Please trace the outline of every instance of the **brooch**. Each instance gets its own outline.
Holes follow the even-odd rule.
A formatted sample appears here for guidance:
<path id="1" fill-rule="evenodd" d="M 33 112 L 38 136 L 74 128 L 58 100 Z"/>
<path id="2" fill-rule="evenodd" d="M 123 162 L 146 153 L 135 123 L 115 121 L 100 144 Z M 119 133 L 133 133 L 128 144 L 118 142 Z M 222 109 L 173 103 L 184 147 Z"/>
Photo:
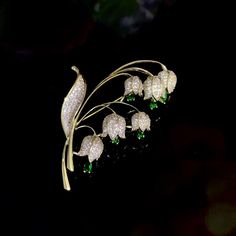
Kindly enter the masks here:
<path id="1" fill-rule="evenodd" d="M 62 126 L 66 139 L 63 150 L 61 166 L 62 174 L 63 186 L 65 190 L 71 190 L 67 170 L 74 172 L 74 165 L 73 156 L 88 156 L 88 161 L 84 164 L 83 171 L 86 173 L 91 173 L 94 161 L 98 161 L 101 157 L 104 150 L 104 144 L 103 139 L 108 137 L 112 143 L 116 144 L 120 143 L 120 139 L 125 139 L 127 130 L 132 132 L 136 132 L 138 140 L 145 137 L 145 131 L 150 131 L 151 120 L 148 114 L 132 104 L 137 96 L 147 102 L 151 110 L 158 108 L 160 103 L 165 104 L 168 100 L 169 96 L 174 90 L 177 82 L 177 78 L 174 72 L 167 69 L 165 65 L 157 61 L 151 60 L 138 60 L 126 64 L 118 68 L 101 81 L 94 89 L 91 93 L 86 96 L 87 88 L 86 82 L 80 73 L 78 68 L 74 66 L 71 68 L 76 72 L 77 77 L 72 87 L 64 99 L 61 111 L 61 120 Z M 101 87 L 105 85 L 109 82 L 111 83 L 114 79 L 120 79 L 124 84 L 124 91 L 121 91 L 121 96 L 111 101 L 95 105 L 87 109 L 86 105 L 93 95 L 99 91 Z M 106 110 L 109 110 L 109 114 L 104 117 L 101 126 L 102 132 L 98 133 L 91 125 L 86 124 L 86 120 Z M 74 150 L 74 136 L 76 132 L 80 132 L 82 128 L 88 129 L 92 134 L 83 137 L 79 150 Z M 133 113 L 129 121 L 115 110 L 115 105 L 127 106 L 127 114 Z M 157 65 L 161 67 L 161 71 L 155 74 L 144 68 L 137 65 L 146 65 L 148 64 Z"/>

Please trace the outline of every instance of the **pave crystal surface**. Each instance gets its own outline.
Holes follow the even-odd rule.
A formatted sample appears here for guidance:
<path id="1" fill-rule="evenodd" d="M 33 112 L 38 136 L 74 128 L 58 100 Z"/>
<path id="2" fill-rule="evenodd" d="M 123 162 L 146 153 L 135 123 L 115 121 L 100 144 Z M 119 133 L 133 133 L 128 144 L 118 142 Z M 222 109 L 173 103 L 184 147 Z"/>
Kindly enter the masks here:
<path id="1" fill-rule="evenodd" d="M 89 151 L 92 145 L 93 140 L 93 136 L 91 135 L 87 135 L 89 136 L 84 137 L 82 141 L 82 143 L 80 149 L 78 153 L 79 156 L 85 156 L 89 154 Z"/>
<path id="2" fill-rule="evenodd" d="M 150 75 L 144 82 L 143 86 L 144 92 L 144 100 L 151 99 L 152 97 L 152 78 Z"/>
<path id="3" fill-rule="evenodd" d="M 61 115 L 61 120 L 63 129 L 66 136 L 67 138 L 72 128 L 72 126 L 73 120 L 75 116 L 83 102 L 85 97 L 87 87 L 85 82 L 82 76 L 80 75 L 79 75 L 75 82 L 73 86 L 66 97 L 65 98 L 62 106 Z"/>
<path id="4" fill-rule="evenodd" d="M 169 72 L 166 70 L 164 70 L 160 72 L 159 71 L 158 76 L 162 82 L 163 85 L 166 90 L 168 83 Z"/>
<path id="5" fill-rule="evenodd" d="M 172 93 L 174 90 L 176 86 L 177 81 L 177 77 L 173 71 L 169 71 L 169 75 L 167 89 L 169 93 Z"/>
<path id="6" fill-rule="evenodd" d="M 177 78 L 174 72 L 170 70 L 166 71 L 165 70 L 160 72 L 159 71 L 158 76 L 162 82 L 163 86 L 164 84 L 165 89 L 167 89 L 168 93 L 172 93 L 174 90 L 177 82 Z"/>
<path id="7" fill-rule="evenodd" d="M 103 121 L 103 132 L 101 136 L 104 137 L 106 137 L 108 134 L 111 140 L 112 140 L 116 138 L 118 136 L 121 138 L 125 138 L 126 121 L 125 120 L 122 116 L 119 115 L 114 113 L 115 114 L 111 114 L 105 117 Z"/>
<path id="8" fill-rule="evenodd" d="M 154 98 L 158 101 L 162 95 L 164 90 L 164 87 L 161 81 L 158 76 L 153 76 L 152 85 L 152 94 Z"/>
<path id="9" fill-rule="evenodd" d="M 94 161 L 99 159 L 103 151 L 104 147 L 104 145 L 100 137 L 99 137 L 95 135 L 91 135 L 87 136 L 83 139 L 80 150 L 78 153 L 79 156 L 84 156 L 88 155 L 88 158 L 90 163 Z"/>
<path id="10" fill-rule="evenodd" d="M 124 95 L 128 95 L 128 94 L 132 93 L 136 95 L 142 96 L 143 87 L 142 82 L 138 76 L 132 76 L 127 79 L 126 79 L 124 84 L 125 86 L 125 91 Z"/>
<path id="11" fill-rule="evenodd" d="M 133 76 L 132 81 L 132 88 L 135 95 L 139 94 L 137 95 L 142 96 L 143 86 L 142 82 L 138 76 Z"/>
<path id="12" fill-rule="evenodd" d="M 144 112 L 137 112 L 139 113 L 135 113 L 132 117 L 131 119 L 132 131 L 134 131 L 140 129 L 141 131 L 150 130 L 150 127 L 151 121 L 148 115 Z"/>
<path id="13" fill-rule="evenodd" d="M 125 91 L 124 95 L 128 95 L 128 94 L 132 93 L 132 77 L 129 77 L 129 78 L 125 80 L 124 84 L 125 88 Z"/>

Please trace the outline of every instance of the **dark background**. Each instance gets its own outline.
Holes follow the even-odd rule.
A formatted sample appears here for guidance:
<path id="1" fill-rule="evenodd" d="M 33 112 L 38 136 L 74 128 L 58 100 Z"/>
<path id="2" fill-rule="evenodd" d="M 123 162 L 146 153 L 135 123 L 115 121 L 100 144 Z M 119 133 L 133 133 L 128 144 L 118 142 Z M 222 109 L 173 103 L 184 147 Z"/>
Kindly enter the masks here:
<path id="1" fill-rule="evenodd" d="M 212 235 L 205 221 L 211 207 L 221 203 L 228 204 L 235 215 L 235 172 L 236 168 L 233 145 L 232 112 L 234 107 L 232 82 L 234 77 L 233 60 L 233 31 L 230 7 L 225 2 L 175 0 L 177 1 L 162 1 L 154 20 L 145 24 L 135 33 L 123 36 L 107 25 L 94 21 L 85 4 L 72 1 L 2 1 L 1 12 L 1 91 L 2 136 L 3 140 L 1 159 L 1 191 L 2 235 L 9 235 L 14 231 L 36 235 L 44 235 L 48 233 L 75 235 Z M 60 110 L 63 99 L 73 82 L 75 75 L 69 68 L 76 64 L 86 79 L 90 89 L 110 72 L 125 63 L 137 59 L 152 59 L 161 61 L 178 75 L 178 83 L 174 95 L 164 112 L 160 123 L 156 125 L 148 139 L 149 147 L 144 150 L 130 153 L 113 164 L 104 164 L 93 177 L 79 177 L 75 174 L 70 176 L 73 188 L 71 192 L 63 191 L 60 168 L 61 155 L 64 139 L 60 121 Z M 213 213 L 219 218 L 223 229 L 227 218 L 221 209 Z"/>

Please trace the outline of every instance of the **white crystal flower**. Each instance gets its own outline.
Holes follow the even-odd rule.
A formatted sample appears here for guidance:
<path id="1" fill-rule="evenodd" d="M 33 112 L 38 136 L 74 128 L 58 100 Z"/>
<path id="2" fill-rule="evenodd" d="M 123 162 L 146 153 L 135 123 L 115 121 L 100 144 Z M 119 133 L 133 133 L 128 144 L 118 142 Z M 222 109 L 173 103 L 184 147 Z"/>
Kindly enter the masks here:
<path id="1" fill-rule="evenodd" d="M 90 163 L 94 161 L 99 159 L 103 151 L 104 147 L 104 145 L 100 137 L 96 135 L 91 135 L 84 137 L 84 138 L 82 142 L 80 150 L 78 153 L 79 156 L 84 156 L 88 155 L 88 158 Z"/>
<path id="2" fill-rule="evenodd" d="M 144 100 L 150 99 L 154 97 L 157 102 L 160 99 L 163 94 L 165 89 L 163 84 L 158 76 L 148 76 L 148 77 L 144 82 L 143 86 L 144 90 Z"/>
<path id="3" fill-rule="evenodd" d="M 127 94 L 134 93 L 136 95 L 142 96 L 143 86 L 142 82 L 138 76 L 132 76 L 127 79 L 126 80 L 124 84 L 125 88 L 125 92 L 124 95 L 129 95 Z"/>
<path id="4" fill-rule="evenodd" d="M 101 136 L 104 137 L 106 137 L 108 134 L 111 139 L 112 140 L 118 137 L 116 136 L 118 136 L 121 138 L 125 138 L 126 121 L 125 120 L 123 117 L 117 114 L 113 113 L 105 117 L 103 121 L 103 132 Z"/>
<path id="5" fill-rule="evenodd" d="M 167 70 L 168 71 L 164 70 L 160 72 L 159 71 L 158 76 L 162 82 L 165 88 L 166 90 L 167 88 L 168 93 L 172 93 L 174 91 L 177 81 L 177 77 L 173 71 Z"/>
<path id="6" fill-rule="evenodd" d="M 144 112 L 137 112 L 139 113 L 135 113 L 132 117 L 131 119 L 132 131 L 134 131 L 140 129 L 142 131 L 148 130 L 149 131 L 150 129 L 151 121 L 148 115 Z"/>

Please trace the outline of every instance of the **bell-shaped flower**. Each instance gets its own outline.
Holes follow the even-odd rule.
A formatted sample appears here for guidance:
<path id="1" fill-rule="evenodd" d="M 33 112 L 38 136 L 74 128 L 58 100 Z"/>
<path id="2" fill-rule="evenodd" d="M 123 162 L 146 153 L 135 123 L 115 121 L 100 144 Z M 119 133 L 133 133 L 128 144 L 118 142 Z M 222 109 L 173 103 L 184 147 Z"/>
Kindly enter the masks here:
<path id="1" fill-rule="evenodd" d="M 172 93 L 174 91 L 177 81 L 177 77 L 173 71 L 168 70 L 164 70 L 158 73 L 158 77 L 159 77 L 161 81 L 164 86 L 165 89 L 167 89 L 168 93 Z"/>
<path id="2" fill-rule="evenodd" d="M 115 113 L 108 115 L 104 118 L 103 123 L 103 127 L 102 125 L 103 132 L 101 135 L 102 137 L 106 137 L 108 134 L 112 141 L 113 140 L 119 136 L 121 138 L 125 138 L 126 121 L 125 120 L 123 117 Z"/>
<path id="3" fill-rule="evenodd" d="M 149 131 L 150 129 L 151 121 L 148 115 L 144 112 L 138 112 L 134 114 L 131 119 L 132 131 L 134 131 L 140 129 L 142 131 L 148 130 Z"/>
<path id="4" fill-rule="evenodd" d="M 127 79 L 126 79 L 124 84 L 125 90 L 124 95 L 132 94 L 132 93 L 136 95 L 142 96 L 143 86 L 142 82 L 138 76 L 132 76 Z"/>
<path id="5" fill-rule="evenodd" d="M 88 156 L 88 159 L 90 163 L 94 161 L 99 159 L 103 151 L 104 147 L 104 145 L 100 137 L 96 135 L 91 135 L 84 137 L 84 138 L 82 142 L 81 147 L 78 153 L 79 156 Z"/>
<path id="6" fill-rule="evenodd" d="M 148 76 L 148 77 L 144 82 L 143 86 L 144 90 L 144 100 L 150 99 L 153 98 L 157 101 L 160 99 L 163 94 L 165 90 L 164 86 L 159 77 L 157 76 Z"/>

